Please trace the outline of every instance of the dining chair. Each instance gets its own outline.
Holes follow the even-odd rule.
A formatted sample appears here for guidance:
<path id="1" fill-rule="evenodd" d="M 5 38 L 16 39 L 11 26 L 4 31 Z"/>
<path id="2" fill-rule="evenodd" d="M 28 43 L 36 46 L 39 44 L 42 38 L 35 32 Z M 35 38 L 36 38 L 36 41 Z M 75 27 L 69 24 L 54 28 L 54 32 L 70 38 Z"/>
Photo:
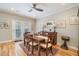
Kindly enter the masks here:
<path id="1" fill-rule="evenodd" d="M 28 35 L 27 34 L 31 33 L 29 32 L 25 32 L 23 36 L 24 36 L 24 46 L 27 45 L 28 41 Z"/>
<path id="2" fill-rule="evenodd" d="M 53 56 L 53 54 L 52 47 L 53 49 L 52 44 L 52 40 L 50 39 L 54 39 L 54 37 L 49 35 L 48 34 L 48 39 L 44 42 L 40 43 L 40 47 L 46 50 L 45 53 L 46 51 L 46 57 L 48 54 L 49 49 L 50 50 Z"/>
<path id="3" fill-rule="evenodd" d="M 38 47 L 38 42 L 34 40 L 36 39 L 33 38 L 33 36 L 28 36 L 29 40 L 28 46 L 29 44 L 29 50 L 32 49 L 31 52 L 33 55 L 34 49 Z"/>

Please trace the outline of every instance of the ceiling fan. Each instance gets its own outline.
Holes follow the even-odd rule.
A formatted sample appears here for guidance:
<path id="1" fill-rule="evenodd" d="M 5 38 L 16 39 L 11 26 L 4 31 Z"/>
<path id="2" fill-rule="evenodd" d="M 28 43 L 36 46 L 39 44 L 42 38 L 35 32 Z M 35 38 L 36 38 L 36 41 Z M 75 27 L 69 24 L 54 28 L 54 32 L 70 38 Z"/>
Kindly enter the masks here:
<path id="1" fill-rule="evenodd" d="M 36 8 L 37 4 L 31 4 L 33 5 L 32 9 L 31 8 L 28 12 L 34 11 L 33 10 L 34 9 L 38 11 L 43 12 L 43 9 L 37 8 L 37 6 Z"/>

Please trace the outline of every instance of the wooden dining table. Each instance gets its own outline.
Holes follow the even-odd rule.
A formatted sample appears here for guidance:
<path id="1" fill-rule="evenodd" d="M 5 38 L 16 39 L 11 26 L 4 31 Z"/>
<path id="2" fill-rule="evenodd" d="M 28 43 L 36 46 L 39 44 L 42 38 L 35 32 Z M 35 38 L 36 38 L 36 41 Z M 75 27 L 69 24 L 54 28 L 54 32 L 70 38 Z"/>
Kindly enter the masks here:
<path id="1" fill-rule="evenodd" d="M 47 41 L 48 39 L 48 37 L 39 35 L 35 36 L 33 36 L 34 40 L 36 40 L 38 43 L 38 54 L 40 57 L 40 42 L 44 40 Z M 33 52 L 33 46 L 32 48 L 32 54 Z"/>

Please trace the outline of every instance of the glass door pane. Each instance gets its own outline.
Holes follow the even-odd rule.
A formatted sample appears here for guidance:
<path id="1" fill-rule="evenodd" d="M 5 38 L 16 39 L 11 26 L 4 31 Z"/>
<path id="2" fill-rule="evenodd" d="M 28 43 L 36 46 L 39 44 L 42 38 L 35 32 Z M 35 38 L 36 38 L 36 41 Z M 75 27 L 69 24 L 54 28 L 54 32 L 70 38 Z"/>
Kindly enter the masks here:
<path id="1" fill-rule="evenodd" d="M 16 39 L 20 39 L 21 35 L 21 23 L 20 22 L 16 22 Z"/>

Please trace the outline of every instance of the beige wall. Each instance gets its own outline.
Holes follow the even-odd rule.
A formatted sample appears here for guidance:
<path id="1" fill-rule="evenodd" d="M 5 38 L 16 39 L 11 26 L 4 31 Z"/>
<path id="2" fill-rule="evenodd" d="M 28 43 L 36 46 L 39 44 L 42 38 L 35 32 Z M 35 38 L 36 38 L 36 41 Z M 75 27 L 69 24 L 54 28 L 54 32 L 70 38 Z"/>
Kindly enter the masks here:
<path id="1" fill-rule="evenodd" d="M 62 45 L 61 44 L 64 42 L 61 40 L 61 36 L 64 35 L 70 36 L 70 41 L 68 43 L 68 47 L 69 45 L 71 49 L 72 48 L 77 49 L 78 45 L 79 31 L 79 25 L 70 25 L 69 20 L 71 19 L 69 18 L 75 16 L 76 17 L 78 10 L 79 6 L 77 7 L 75 7 L 67 10 L 54 15 L 46 16 L 48 17 L 41 18 L 38 20 L 37 21 L 37 27 L 36 25 L 37 32 L 41 31 L 42 29 L 43 24 L 49 21 L 57 20 L 58 21 L 60 19 L 65 20 L 66 24 L 66 27 L 64 28 L 57 28 L 56 30 L 58 34 L 57 40 L 58 44 Z"/>
<path id="2" fill-rule="evenodd" d="M 4 22 L 4 21 L 8 22 L 9 26 L 9 28 L 7 29 L 0 29 L 0 42 L 11 40 L 12 40 L 12 20 L 19 20 L 17 21 L 21 20 L 27 22 L 29 22 L 31 25 L 31 30 L 33 33 L 35 28 L 33 28 L 35 24 L 34 22 L 35 20 L 31 18 L 27 17 L 25 17 L 17 15 L 10 14 L 6 13 L 0 12 L 0 22 Z"/>
<path id="3" fill-rule="evenodd" d="M 3 41 L 7 40 L 5 39 L 10 40 L 12 36 L 11 35 L 11 20 L 10 22 L 9 18 L 0 18 L 0 22 L 4 22 L 4 21 L 8 22 L 9 26 L 10 25 L 8 29 L 0 29 L 0 42 Z M 0 14 L 0 16 L 1 16 L 1 15 Z"/>

